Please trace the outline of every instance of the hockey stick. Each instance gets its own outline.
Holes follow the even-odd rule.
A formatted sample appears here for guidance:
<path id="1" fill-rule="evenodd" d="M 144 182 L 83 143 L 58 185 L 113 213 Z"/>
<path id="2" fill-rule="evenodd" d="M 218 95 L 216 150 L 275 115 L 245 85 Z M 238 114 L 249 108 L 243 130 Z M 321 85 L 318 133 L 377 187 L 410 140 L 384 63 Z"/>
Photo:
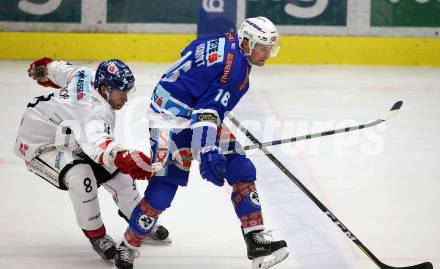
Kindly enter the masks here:
<path id="1" fill-rule="evenodd" d="M 227 117 L 232 121 L 232 123 L 240 129 L 254 144 L 259 145 L 259 147 L 262 151 L 285 175 L 319 207 L 321 211 L 335 223 L 349 239 L 361 249 L 379 268 L 384 269 L 433 269 L 433 265 L 429 262 L 425 262 L 420 264 L 415 265 L 406 267 L 393 267 L 385 264 L 378 259 L 368 248 L 364 246 L 362 242 L 328 209 L 300 182 L 267 148 L 266 149 L 263 145 L 258 139 L 254 136 L 232 116 Z"/>
<path id="2" fill-rule="evenodd" d="M 296 137 L 288 138 L 257 144 L 250 145 L 227 151 L 222 154 L 229 154 L 259 148 L 265 147 L 287 143 L 294 142 L 332 135 L 335 134 L 359 130 L 375 126 L 380 124 L 384 122 L 389 119 L 398 112 L 401 107 L 403 103 L 402 101 L 397 101 L 392 107 L 383 117 L 369 123 L 332 130 L 311 134 Z"/>
<path id="3" fill-rule="evenodd" d="M 364 124 L 342 128 L 334 130 L 330 130 L 322 132 L 300 136 L 271 141 L 258 144 L 255 144 L 233 149 L 228 151 L 223 152 L 223 154 L 227 154 L 238 153 L 249 150 L 266 147 L 288 143 L 311 139 L 321 137 L 327 136 L 335 134 L 359 130 L 375 126 L 380 124 L 384 122 L 389 119 L 398 112 L 404 102 L 398 100 L 392 107 L 383 117 L 371 122 Z M 179 162 L 175 160 L 167 160 L 165 165 L 171 165 Z M 157 165 L 158 169 L 160 169 L 161 165 Z"/>

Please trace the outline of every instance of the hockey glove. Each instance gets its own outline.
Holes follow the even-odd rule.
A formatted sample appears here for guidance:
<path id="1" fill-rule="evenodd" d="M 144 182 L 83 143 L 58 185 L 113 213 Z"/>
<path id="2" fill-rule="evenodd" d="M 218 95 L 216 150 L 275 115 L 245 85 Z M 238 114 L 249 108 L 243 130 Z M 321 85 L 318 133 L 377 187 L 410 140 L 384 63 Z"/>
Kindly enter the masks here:
<path id="1" fill-rule="evenodd" d="M 123 150 L 118 152 L 114 160 L 115 165 L 121 172 L 125 174 L 129 174 L 133 179 L 142 180 L 149 179 L 154 176 L 154 172 L 152 172 L 151 161 L 144 153 L 135 150 L 131 151 L 127 150 Z"/>
<path id="2" fill-rule="evenodd" d="M 202 177 L 207 180 L 220 187 L 224 185 L 224 179 L 226 172 L 226 159 L 222 153 L 215 147 L 208 148 L 204 148 L 207 150 L 202 149 L 200 153 L 200 164 L 199 168 Z"/>
<path id="3" fill-rule="evenodd" d="M 33 78 L 33 79 L 37 81 L 37 83 L 45 87 L 60 88 L 60 87 L 51 81 L 48 77 L 47 65 L 53 61 L 51 58 L 45 57 L 31 63 L 29 68 L 28 71 L 28 76 Z"/>

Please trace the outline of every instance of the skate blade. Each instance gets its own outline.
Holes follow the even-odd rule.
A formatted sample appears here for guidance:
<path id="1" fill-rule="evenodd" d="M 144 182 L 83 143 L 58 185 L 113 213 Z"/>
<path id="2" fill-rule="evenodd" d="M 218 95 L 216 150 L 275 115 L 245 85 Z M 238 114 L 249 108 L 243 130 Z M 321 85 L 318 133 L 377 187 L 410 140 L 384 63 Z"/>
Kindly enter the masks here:
<path id="1" fill-rule="evenodd" d="M 284 260 L 288 257 L 289 253 L 286 247 L 285 247 L 278 250 L 267 256 L 259 257 L 252 260 L 252 269 L 266 269 L 272 267 L 277 264 Z"/>
<path id="2" fill-rule="evenodd" d="M 156 240 L 148 237 L 143 241 L 143 245 L 170 245 L 172 242 L 173 241 L 169 238 L 167 238 L 163 240 Z"/>

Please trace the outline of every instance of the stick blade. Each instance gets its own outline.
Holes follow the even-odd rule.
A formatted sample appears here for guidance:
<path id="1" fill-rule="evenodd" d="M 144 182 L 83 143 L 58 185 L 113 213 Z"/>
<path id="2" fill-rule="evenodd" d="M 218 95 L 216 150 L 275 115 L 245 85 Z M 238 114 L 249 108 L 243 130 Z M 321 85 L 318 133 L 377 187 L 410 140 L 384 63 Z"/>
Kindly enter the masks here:
<path id="1" fill-rule="evenodd" d="M 405 267 L 394 267 L 383 264 L 384 265 L 379 267 L 382 269 L 433 269 L 433 267 L 432 263 L 428 262 L 425 262 L 423 263 L 411 266 Z"/>
<path id="2" fill-rule="evenodd" d="M 403 101 L 397 101 L 392 107 L 381 119 L 383 121 L 385 121 L 389 119 L 399 111 L 399 110 L 402 106 L 403 105 Z"/>
<path id="3" fill-rule="evenodd" d="M 395 110 L 399 110 L 403 104 L 403 101 L 399 101 L 395 103 L 390 110 L 392 111 Z"/>

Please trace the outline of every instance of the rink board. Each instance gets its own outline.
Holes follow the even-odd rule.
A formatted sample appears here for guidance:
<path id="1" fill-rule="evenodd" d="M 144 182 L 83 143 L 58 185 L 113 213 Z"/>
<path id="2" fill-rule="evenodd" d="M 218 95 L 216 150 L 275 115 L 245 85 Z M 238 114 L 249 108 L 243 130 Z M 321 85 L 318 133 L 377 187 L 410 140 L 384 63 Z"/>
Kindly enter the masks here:
<path id="1" fill-rule="evenodd" d="M 147 62 L 173 62 L 179 58 L 180 51 L 197 36 L 190 34 L 121 34 L 99 33 L 58 33 L 34 32 L 30 33 L 16 32 L 2 32 L 0 36 L 0 59 L 27 60 L 47 56 L 58 59 L 73 60 L 102 60 L 110 58 L 119 58 L 126 61 Z M 270 63 L 285 64 L 328 64 L 402 66 L 440 66 L 440 38 L 410 38 L 394 37 L 390 38 L 376 37 L 342 37 L 320 36 L 282 36 L 281 41 L 282 46 L 279 56 L 270 61 Z"/>

